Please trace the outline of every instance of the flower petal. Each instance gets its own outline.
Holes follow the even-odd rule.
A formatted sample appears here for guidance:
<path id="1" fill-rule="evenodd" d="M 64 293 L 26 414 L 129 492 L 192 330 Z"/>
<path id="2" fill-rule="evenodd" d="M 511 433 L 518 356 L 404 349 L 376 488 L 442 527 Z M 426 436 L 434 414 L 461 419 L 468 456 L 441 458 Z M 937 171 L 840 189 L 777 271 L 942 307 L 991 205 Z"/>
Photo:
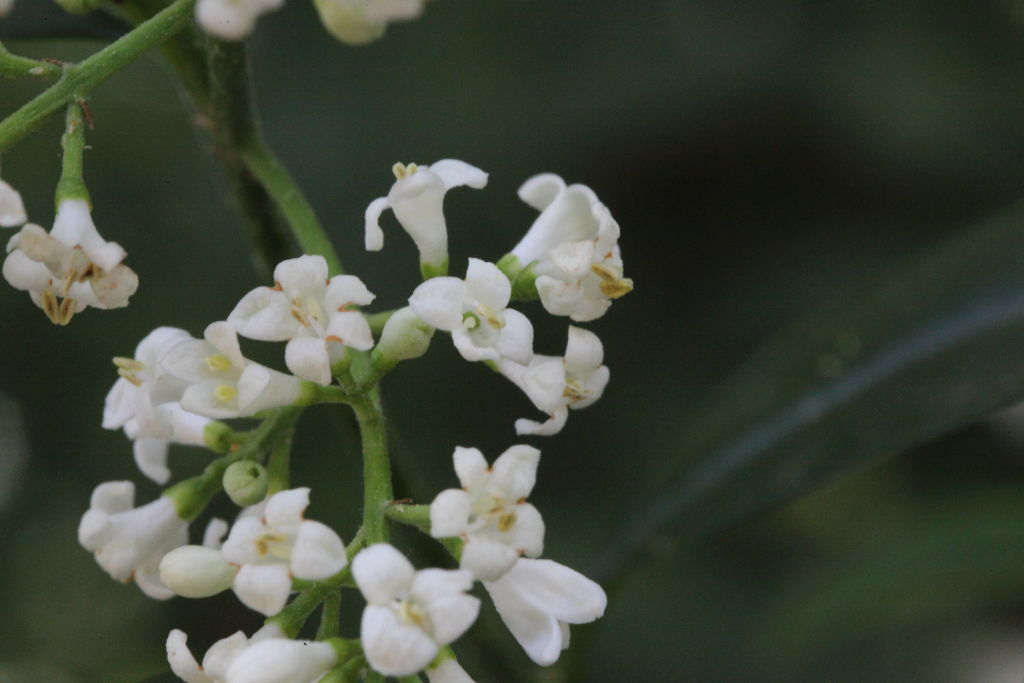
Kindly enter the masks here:
<path id="1" fill-rule="evenodd" d="M 456 536 L 465 531 L 468 523 L 471 502 L 466 492 L 460 489 L 448 489 L 439 493 L 430 506 L 430 532 L 433 537 L 440 538 Z"/>
<path id="2" fill-rule="evenodd" d="M 462 280 L 452 277 L 434 277 L 420 284 L 409 298 L 409 304 L 413 311 L 426 323 L 436 328 L 449 331 L 462 327 L 463 302 L 466 292 L 466 284 Z"/>
<path id="3" fill-rule="evenodd" d="M 167 660 L 173 673 L 187 683 L 215 683 L 214 679 L 204 673 L 187 646 L 187 636 L 182 630 L 174 629 L 169 634 L 166 641 Z"/>
<path id="4" fill-rule="evenodd" d="M 282 564 L 269 564 L 265 565 L 245 564 L 239 571 L 234 580 L 233 590 L 244 605 L 267 616 L 271 616 L 281 611 L 286 603 L 291 589 L 291 580 L 286 566 Z"/>
<path id="5" fill-rule="evenodd" d="M 465 162 L 453 159 L 444 159 L 430 165 L 428 169 L 441 178 L 446 191 L 459 186 L 468 186 L 478 190 L 486 186 L 488 179 L 488 174 L 480 169 Z"/>
<path id="6" fill-rule="evenodd" d="M 514 445 L 509 448 L 496 459 L 491 468 L 492 472 L 492 483 L 504 491 L 510 500 L 514 501 L 528 497 L 536 482 L 536 474 L 541 453 L 539 449 L 526 445 Z"/>
<path id="7" fill-rule="evenodd" d="M 340 537 L 331 529 L 322 523 L 310 520 L 301 522 L 291 556 L 290 567 L 295 578 L 310 580 L 322 580 L 334 575 L 348 564 L 344 545 Z"/>
<path id="8" fill-rule="evenodd" d="M 285 347 L 285 363 L 289 370 L 299 377 L 324 386 L 329 385 L 332 380 L 329 355 L 326 339 L 319 337 L 303 337 L 292 338 Z"/>
<path id="9" fill-rule="evenodd" d="M 566 187 L 562 178 L 556 174 L 547 173 L 536 175 L 528 179 L 519 187 L 518 194 L 519 198 L 533 208 L 542 211 L 555 200 L 555 199 Z"/>
<path id="10" fill-rule="evenodd" d="M 384 210 L 390 207 L 388 197 L 381 197 L 372 201 L 365 211 L 365 229 L 364 242 L 366 251 L 378 251 L 382 249 L 384 245 L 384 234 L 379 224 L 380 217 Z"/>
<path id="11" fill-rule="evenodd" d="M 352 564 L 353 577 L 367 602 L 371 604 L 388 604 L 401 591 L 408 589 L 415 575 L 413 565 L 396 549 L 388 543 L 378 543 L 362 550 L 354 558 Z"/>
<path id="12" fill-rule="evenodd" d="M 429 636 L 417 627 L 401 623 L 396 615 L 391 609 L 370 604 L 364 610 L 361 621 L 360 635 L 364 651 L 368 661 L 377 672 L 390 676 L 405 676 L 410 675 L 424 668 L 437 654 L 439 647 Z"/>

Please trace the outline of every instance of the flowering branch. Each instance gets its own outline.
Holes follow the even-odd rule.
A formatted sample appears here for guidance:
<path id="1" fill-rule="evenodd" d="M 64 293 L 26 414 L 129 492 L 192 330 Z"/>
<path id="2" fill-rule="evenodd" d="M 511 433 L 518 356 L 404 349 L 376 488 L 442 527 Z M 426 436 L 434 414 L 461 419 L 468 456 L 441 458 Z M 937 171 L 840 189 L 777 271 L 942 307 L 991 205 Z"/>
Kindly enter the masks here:
<path id="1" fill-rule="evenodd" d="M 356 415 L 360 430 L 363 451 L 364 473 L 364 499 L 363 526 L 368 544 L 384 542 L 389 539 L 389 531 L 385 515 L 385 509 L 393 497 L 390 462 L 386 445 L 384 417 L 381 409 L 379 389 L 375 387 L 366 394 L 353 398 L 351 404 Z"/>
<path id="2" fill-rule="evenodd" d="M 6 151 L 31 132 L 48 117 L 72 100 L 84 97 L 118 71 L 134 62 L 145 52 L 183 28 L 191 19 L 195 0 L 176 0 L 172 4 L 130 32 L 77 65 L 65 65 L 64 76 L 58 82 L 0 122 L 0 152 Z"/>

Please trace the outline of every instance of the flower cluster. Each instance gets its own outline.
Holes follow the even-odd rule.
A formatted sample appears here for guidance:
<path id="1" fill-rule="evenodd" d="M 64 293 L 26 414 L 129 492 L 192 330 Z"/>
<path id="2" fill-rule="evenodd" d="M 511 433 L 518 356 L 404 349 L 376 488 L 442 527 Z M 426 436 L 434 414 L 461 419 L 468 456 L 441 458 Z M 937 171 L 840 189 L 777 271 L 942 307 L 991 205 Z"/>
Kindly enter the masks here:
<path id="1" fill-rule="evenodd" d="M 311 489 L 287 487 L 292 428 L 300 407 L 319 402 L 350 403 L 359 415 L 375 410 L 376 383 L 398 363 L 424 355 L 436 330 L 448 334 L 463 359 L 485 363 L 519 387 L 547 419 L 516 421 L 518 434 L 552 435 L 563 429 L 569 411 L 598 401 L 610 379 L 601 342 L 593 332 L 569 324 L 565 356 L 535 354 L 532 322 L 509 304 L 539 299 L 545 312 L 579 321 L 594 320 L 633 285 L 622 274 L 617 225 L 590 189 L 547 174 L 526 181 L 519 195 L 542 212 L 514 250 L 496 263 L 470 258 L 464 278 L 448 276 L 448 236 L 443 204 L 447 190 L 460 186 L 484 188 L 488 174 L 462 161 L 445 160 L 429 165 L 394 165 L 395 183 L 387 195 L 371 203 L 364 216 L 367 249 L 383 248 L 382 214 L 388 207 L 417 246 L 423 282 L 409 295 L 407 307 L 369 317 L 361 310 L 376 299 L 358 276 L 332 274 L 324 257 L 309 254 L 277 264 L 273 284 L 248 291 L 224 320 L 208 324 L 201 339 L 173 326 L 156 328 L 139 343 L 133 356 L 113 359 L 120 376 L 106 398 L 103 427 L 123 430 L 133 442 L 136 463 L 144 474 L 162 485 L 171 479 L 166 457 L 171 443 L 202 446 L 222 454 L 199 475 L 171 486 L 155 501 L 136 508 L 130 481 L 99 485 L 79 528 L 80 541 L 115 580 L 133 580 L 151 597 L 203 598 L 231 589 L 243 604 L 268 618 L 268 625 L 248 639 L 241 631 L 212 645 L 199 665 L 177 629 L 166 640 L 172 671 L 188 683 L 317 680 L 328 672 L 366 665 L 383 675 L 401 677 L 425 672 L 432 681 L 471 681 L 449 648 L 476 620 L 481 600 L 468 593 L 479 580 L 515 639 L 538 665 L 552 665 L 569 642 L 569 625 L 593 621 L 603 614 L 607 598 L 599 585 L 570 568 L 542 557 L 546 523 L 528 499 L 537 480 L 541 451 L 527 444 L 513 445 L 489 464 L 479 449 L 456 447 L 452 459 L 459 486 L 440 492 L 429 506 L 390 505 L 391 501 L 367 499 L 364 526 L 347 544 L 326 524 L 305 518 Z M 366 601 L 357 642 L 333 636 L 331 627 L 315 642 L 295 639 L 309 608 L 289 596 L 314 584 L 324 596 L 354 585 Z M 459 569 L 415 568 L 379 529 L 384 516 L 414 525 L 445 544 L 459 562 Z M 201 544 L 188 545 L 188 526 L 221 488 L 242 508 L 232 524 L 211 519 Z M 283 343 L 284 372 L 251 361 L 242 351 L 239 338 Z M 364 432 L 365 458 L 383 457 L 383 432 Z M 240 418 L 263 420 L 252 432 L 237 432 L 225 421 Z"/>

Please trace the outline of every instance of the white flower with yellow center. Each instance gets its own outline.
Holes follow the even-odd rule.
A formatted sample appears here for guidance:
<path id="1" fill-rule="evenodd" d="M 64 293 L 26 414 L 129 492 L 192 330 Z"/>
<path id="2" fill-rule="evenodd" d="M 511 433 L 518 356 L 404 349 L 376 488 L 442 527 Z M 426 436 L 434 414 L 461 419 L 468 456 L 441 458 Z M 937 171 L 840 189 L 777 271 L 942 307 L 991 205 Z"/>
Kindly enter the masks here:
<path id="1" fill-rule="evenodd" d="M 460 536 L 464 542 L 460 563 L 461 568 L 470 571 L 477 580 L 496 580 L 511 568 L 522 554 L 535 558 L 542 553 L 545 527 L 541 516 L 534 506 L 525 502 L 535 483 L 540 451 L 530 446 L 517 445 L 509 448 L 489 468 L 483 455 L 478 449 L 457 447 L 453 456 L 454 466 L 462 488 L 445 490 L 436 497 L 430 507 L 431 535 L 437 538 Z"/>
<path id="2" fill-rule="evenodd" d="M 282 7 L 285 0 L 198 0 L 195 10 L 197 23 L 207 33 L 222 40 L 231 41 L 242 40 L 252 32 L 256 21 L 260 15 Z"/>
<path id="3" fill-rule="evenodd" d="M 239 516 L 221 550 L 226 561 L 240 568 L 233 580 L 233 590 L 245 605 L 267 616 L 275 614 L 282 609 L 291 590 L 292 579 L 323 580 L 335 574 L 348 564 L 343 542 L 334 531 L 322 523 L 303 519 L 303 513 L 309 502 L 309 488 L 297 488 L 276 493 L 258 506 L 248 509 Z"/>
<path id="4" fill-rule="evenodd" d="M 60 202 L 52 231 L 48 233 L 38 225 L 27 224 L 9 240 L 7 247 L 8 254 L 3 265 L 3 276 L 14 288 L 29 292 L 32 299 L 55 324 L 66 325 L 74 315 L 88 306 L 104 309 L 124 307 L 138 286 L 138 278 L 132 270 L 122 264 L 126 251 L 116 243 L 105 241 L 98 233 L 92 220 L 88 203 L 80 198 Z"/>
<path id="5" fill-rule="evenodd" d="M 518 435 L 551 435 L 560 432 L 567 420 L 569 408 L 579 409 L 589 406 L 600 398 L 609 380 L 610 371 L 603 363 L 603 346 L 596 334 L 570 325 L 565 357 L 556 357 L 535 354 L 527 366 L 505 361 L 499 363 L 500 371 L 522 389 L 538 409 L 548 414 L 550 418 L 542 423 L 523 418 L 516 420 L 515 427 Z"/>
<path id="6" fill-rule="evenodd" d="M 296 377 L 284 374 L 248 360 L 242 355 L 235 330 L 229 323 L 222 321 L 210 324 L 204 332 L 204 340 L 190 338 L 172 345 L 163 355 L 161 363 L 165 371 L 188 384 L 181 397 L 181 406 L 187 411 L 215 419 L 250 416 L 267 409 L 293 404 L 300 397 L 301 383 Z"/>
<path id="7" fill-rule="evenodd" d="M 98 563 L 114 579 L 125 582 L 133 580 L 145 594 L 156 599 L 167 599 L 175 595 L 159 579 L 158 564 L 165 554 L 186 543 L 188 522 L 178 517 L 174 504 L 169 498 L 162 497 L 138 508 L 133 507 L 135 491 L 134 485 L 130 480 L 101 483 L 93 492 L 89 510 L 83 515 L 78 530 L 79 543 L 86 549 L 93 552 Z"/>
<path id="8" fill-rule="evenodd" d="M 378 198 L 371 203 L 365 213 L 365 248 L 375 252 L 383 248 L 384 234 L 378 222 L 384 210 L 390 208 L 400 224 L 413 240 L 419 251 L 421 270 L 425 277 L 446 274 L 448 265 L 447 229 L 443 208 L 444 195 L 453 187 L 466 186 L 481 189 L 486 186 L 488 174 L 477 168 L 459 160 L 445 159 L 428 166 L 395 164 L 392 169 L 396 180 L 387 197 Z"/>
<path id="9" fill-rule="evenodd" d="M 607 602 L 606 594 L 598 584 L 572 569 L 552 561 L 520 558 L 513 568 L 496 581 L 483 582 L 501 618 L 531 659 L 541 666 L 551 665 L 559 658 L 561 651 L 569 646 L 569 625 L 592 622 L 603 615 Z"/>
<path id="10" fill-rule="evenodd" d="M 520 199 L 541 212 L 529 230 L 512 252 L 521 268 L 534 263 L 533 271 L 537 276 L 535 285 L 545 310 L 554 315 L 566 315 L 577 321 L 589 321 L 602 316 L 614 300 L 630 292 L 633 287 L 632 279 L 623 277 L 623 265 L 618 245 L 619 225 L 589 187 L 577 184 L 567 187 L 561 177 L 553 174 L 542 174 L 528 179 L 519 190 Z"/>
<path id="11" fill-rule="evenodd" d="M 434 658 L 441 647 L 452 642 L 463 634 L 475 620 L 479 611 L 479 599 L 465 593 L 472 587 L 473 579 L 469 571 L 430 569 L 416 571 L 408 560 L 390 544 L 380 543 L 362 550 L 353 560 L 352 575 L 367 602 L 361 621 L 361 639 L 366 658 L 374 670 L 388 676 L 407 676 L 424 669 Z"/>
<path id="12" fill-rule="evenodd" d="M 305 255 L 279 263 L 274 271 L 275 287 L 258 287 L 244 296 L 228 317 L 228 322 L 232 324 L 241 336 L 262 341 L 288 341 L 285 351 L 286 364 L 291 371 L 301 378 L 324 385 L 331 383 L 331 365 L 342 359 L 347 346 L 361 351 L 373 347 L 373 339 L 367 320 L 355 307 L 369 304 L 375 298 L 357 276 L 341 275 L 328 279 L 326 261 L 320 256 Z"/>
<path id="13" fill-rule="evenodd" d="M 380 38 L 385 32 L 388 23 L 417 18 L 422 12 L 426 0 L 314 0 L 322 21 L 330 33 L 343 42 L 354 45 L 362 45 Z"/>
<path id="14" fill-rule="evenodd" d="M 493 264 L 470 257 L 465 280 L 452 277 L 436 277 L 421 283 L 409 299 L 410 308 L 424 321 L 435 328 L 451 332 L 455 347 L 466 360 L 473 361 L 507 359 L 520 364 L 529 363 L 533 352 L 533 326 L 524 315 L 507 307 L 511 296 L 511 285 L 507 277 Z"/>

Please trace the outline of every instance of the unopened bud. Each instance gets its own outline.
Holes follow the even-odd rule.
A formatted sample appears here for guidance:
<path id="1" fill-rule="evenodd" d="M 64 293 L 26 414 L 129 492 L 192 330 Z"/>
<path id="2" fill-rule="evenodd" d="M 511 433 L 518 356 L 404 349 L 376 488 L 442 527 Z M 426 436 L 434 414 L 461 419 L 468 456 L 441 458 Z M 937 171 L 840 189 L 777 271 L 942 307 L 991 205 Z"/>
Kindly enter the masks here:
<path id="1" fill-rule="evenodd" d="M 166 554 L 159 563 L 160 580 L 170 589 L 180 596 L 191 598 L 200 598 L 212 596 L 232 586 L 237 569 L 225 560 L 219 550 L 202 546 L 186 545 L 177 548 Z"/>
<path id="2" fill-rule="evenodd" d="M 407 307 L 395 312 L 388 320 L 383 328 L 379 342 L 373 351 L 374 361 L 386 371 L 399 362 L 420 357 L 428 350 L 434 329 L 418 317 L 411 308 Z"/>
<path id="3" fill-rule="evenodd" d="M 264 467 L 258 463 L 250 461 L 242 461 L 233 463 L 225 470 L 222 481 L 224 490 L 234 503 L 242 507 L 250 506 L 260 502 L 265 498 L 268 487 L 268 476 Z"/>

